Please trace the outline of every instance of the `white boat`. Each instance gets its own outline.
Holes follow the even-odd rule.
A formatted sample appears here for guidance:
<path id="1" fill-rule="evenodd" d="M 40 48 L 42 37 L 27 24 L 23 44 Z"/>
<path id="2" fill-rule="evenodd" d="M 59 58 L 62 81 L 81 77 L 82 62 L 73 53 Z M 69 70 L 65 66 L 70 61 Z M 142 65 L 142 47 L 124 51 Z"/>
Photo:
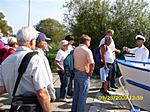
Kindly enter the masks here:
<path id="1" fill-rule="evenodd" d="M 138 107 L 148 111 L 150 111 L 150 69 L 146 68 L 145 68 L 142 66 L 137 66 L 137 64 L 139 64 L 146 65 L 146 64 L 150 65 L 150 62 L 139 62 L 127 60 L 120 60 L 118 59 L 116 60 L 119 67 L 121 73 L 124 79 L 126 88 L 128 89 L 130 98 L 131 98 L 130 100 L 132 101 L 133 105 L 138 106 Z"/>
<path id="2" fill-rule="evenodd" d="M 125 60 L 135 60 L 134 57 L 135 59 L 135 55 L 133 54 L 124 54 Z M 149 63 L 150 61 L 150 55 L 148 61 Z"/>

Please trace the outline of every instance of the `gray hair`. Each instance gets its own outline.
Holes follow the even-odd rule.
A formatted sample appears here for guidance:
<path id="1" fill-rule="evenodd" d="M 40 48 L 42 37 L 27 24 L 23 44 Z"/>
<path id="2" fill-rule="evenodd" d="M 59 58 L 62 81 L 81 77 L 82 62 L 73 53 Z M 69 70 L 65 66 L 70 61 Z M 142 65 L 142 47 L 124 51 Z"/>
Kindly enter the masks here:
<path id="1" fill-rule="evenodd" d="M 23 27 L 18 31 L 16 36 L 17 38 L 17 42 L 19 43 L 23 43 L 30 42 L 32 40 L 37 38 L 39 32 L 33 27 L 30 27 L 27 26 Z"/>
<path id="2" fill-rule="evenodd" d="M 107 41 L 109 40 L 112 39 L 112 36 L 106 35 L 105 38 L 105 44 L 106 42 Z"/>

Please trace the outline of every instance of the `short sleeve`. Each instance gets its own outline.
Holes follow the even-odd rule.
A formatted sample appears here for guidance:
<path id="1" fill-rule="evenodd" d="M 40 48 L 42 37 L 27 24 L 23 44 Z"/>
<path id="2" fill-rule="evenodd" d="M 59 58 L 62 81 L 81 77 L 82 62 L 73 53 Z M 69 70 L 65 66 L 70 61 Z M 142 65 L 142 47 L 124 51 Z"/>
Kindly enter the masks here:
<path id="1" fill-rule="evenodd" d="M 36 65 L 34 69 L 33 67 L 33 71 L 32 75 L 33 73 L 32 79 L 33 77 L 33 84 L 35 89 L 37 90 L 45 88 L 47 88 L 47 87 L 50 83 L 50 81 L 48 75 L 46 71 L 46 68 L 44 63 L 42 59 L 39 59 L 37 65 L 36 63 L 37 67 Z"/>
<path id="2" fill-rule="evenodd" d="M 96 62 L 94 62 L 93 54 L 92 54 L 91 50 L 88 50 L 88 53 L 87 58 L 89 63 L 91 64 L 92 62 L 92 64 Z"/>
<path id="3" fill-rule="evenodd" d="M 61 55 L 60 51 L 58 51 L 56 55 L 56 56 L 55 60 L 60 61 L 61 61 L 62 56 Z"/>

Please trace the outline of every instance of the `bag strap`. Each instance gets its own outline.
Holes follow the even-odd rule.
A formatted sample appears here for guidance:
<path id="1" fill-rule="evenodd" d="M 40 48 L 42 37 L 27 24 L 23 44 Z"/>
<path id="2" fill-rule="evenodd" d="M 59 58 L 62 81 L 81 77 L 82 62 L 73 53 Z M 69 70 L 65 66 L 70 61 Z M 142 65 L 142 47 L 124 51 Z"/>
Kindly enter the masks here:
<path id="1" fill-rule="evenodd" d="M 12 96 L 15 96 L 15 94 L 17 90 L 19 83 L 23 75 L 23 74 L 25 71 L 28 65 L 28 64 L 33 56 L 38 53 L 36 52 L 30 52 L 26 54 L 23 58 L 18 70 L 19 73 L 17 78 L 13 92 Z"/>

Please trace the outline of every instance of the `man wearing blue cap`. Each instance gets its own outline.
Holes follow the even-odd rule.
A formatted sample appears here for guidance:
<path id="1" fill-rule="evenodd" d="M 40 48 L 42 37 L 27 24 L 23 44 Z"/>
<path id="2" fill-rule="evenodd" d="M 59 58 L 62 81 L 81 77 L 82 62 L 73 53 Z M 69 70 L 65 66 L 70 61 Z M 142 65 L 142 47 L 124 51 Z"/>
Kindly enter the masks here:
<path id="1" fill-rule="evenodd" d="M 51 83 L 48 87 L 49 94 L 51 98 L 51 102 L 52 102 L 56 99 L 54 86 L 53 83 L 53 78 L 49 63 L 47 57 L 45 55 L 44 51 L 46 51 L 47 46 L 48 46 L 46 41 L 51 40 L 50 38 L 47 38 L 45 34 L 40 32 L 36 40 L 36 50 L 41 58 L 42 58 L 45 64 L 46 69 L 47 71 L 46 72 L 49 77 L 49 79 Z"/>
<path id="2" fill-rule="evenodd" d="M 144 46 L 144 42 L 146 41 L 145 37 L 141 35 L 138 35 L 134 38 L 136 39 L 136 43 L 137 47 L 131 49 L 127 47 L 123 47 L 123 50 L 127 52 L 135 54 L 135 61 L 139 61 L 146 62 L 148 61 L 149 54 L 149 50 Z"/>

